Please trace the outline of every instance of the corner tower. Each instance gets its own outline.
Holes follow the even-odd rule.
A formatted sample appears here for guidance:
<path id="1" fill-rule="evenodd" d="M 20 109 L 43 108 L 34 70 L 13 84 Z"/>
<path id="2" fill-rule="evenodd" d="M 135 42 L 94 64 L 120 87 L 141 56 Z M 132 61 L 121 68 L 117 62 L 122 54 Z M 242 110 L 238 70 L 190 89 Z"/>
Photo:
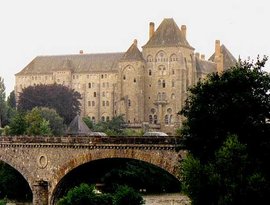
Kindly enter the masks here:
<path id="1" fill-rule="evenodd" d="M 118 89 L 119 93 L 117 107 L 117 115 L 123 114 L 124 118 L 127 123 L 132 124 L 142 123 L 144 120 L 144 84 L 145 78 L 144 80 L 145 61 L 140 51 L 137 46 L 137 40 L 134 40 L 133 44 L 129 48 L 123 56 L 119 62 L 118 85 Z"/>

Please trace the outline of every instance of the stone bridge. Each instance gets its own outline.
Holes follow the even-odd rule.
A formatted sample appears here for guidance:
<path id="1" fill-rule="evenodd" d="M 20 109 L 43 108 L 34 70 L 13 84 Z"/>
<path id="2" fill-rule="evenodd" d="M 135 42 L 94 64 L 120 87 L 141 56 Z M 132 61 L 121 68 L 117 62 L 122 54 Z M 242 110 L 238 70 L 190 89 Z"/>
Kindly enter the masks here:
<path id="1" fill-rule="evenodd" d="M 128 158 L 143 161 L 157 166 L 168 172 L 179 179 L 178 172 L 179 160 L 183 157 L 185 153 L 182 149 L 180 139 L 173 137 L 69 137 L 38 137 L 20 136 L 12 137 L 6 136 L 0 138 L 0 160 L 8 164 L 17 170 L 25 179 L 31 188 L 33 195 L 33 205 L 55 205 L 55 200 L 54 195 L 61 179 L 72 170 L 81 165 L 96 160 L 110 158 Z"/>

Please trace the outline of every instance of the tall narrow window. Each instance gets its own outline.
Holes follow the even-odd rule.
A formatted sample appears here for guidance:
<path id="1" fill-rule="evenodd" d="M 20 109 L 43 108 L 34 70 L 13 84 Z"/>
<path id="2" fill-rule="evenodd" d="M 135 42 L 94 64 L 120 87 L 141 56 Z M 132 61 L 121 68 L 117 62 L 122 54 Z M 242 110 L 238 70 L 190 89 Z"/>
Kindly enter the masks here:
<path id="1" fill-rule="evenodd" d="M 93 97 L 96 97 L 97 95 L 95 91 L 93 94 Z"/>
<path id="2" fill-rule="evenodd" d="M 158 120 L 157 122 L 157 115 L 154 115 L 154 124 L 157 124 Z"/>
<path id="3" fill-rule="evenodd" d="M 131 101 L 132 100 L 128 99 L 128 104 L 129 108 L 131 105 Z"/>
<path id="4" fill-rule="evenodd" d="M 165 120 L 164 118 L 165 124 L 169 124 L 169 119 L 168 115 L 165 115 Z"/>
<path id="5" fill-rule="evenodd" d="M 152 115 L 149 115 L 149 124 L 152 124 L 153 123 L 153 119 Z"/>
<path id="6" fill-rule="evenodd" d="M 165 88 L 166 86 L 165 80 L 163 80 L 162 83 L 162 87 Z"/>
<path id="7" fill-rule="evenodd" d="M 149 76 L 153 75 L 152 74 L 152 72 L 150 68 L 149 70 Z"/>
<path id="8" fill-rule="evenodd" d="M 103 115 L 101 118 L 102 123 L 103 122 L 105 122 L 105 117 Z"/>
<path id="9" fill-rule="evenodd" d="M 109 106 L 109 101 L 106 101 L 106 106 Z"/>
<path id="10" fill-rule="evenodd" d="M 110 119 L 110 117 L 108 115 L 106 118 L 107 123 Z"/>
<path id="11" fill-rule="evenodd" d="M 88 83 L 88 88 L 91 88 L 91 83 Z"/>

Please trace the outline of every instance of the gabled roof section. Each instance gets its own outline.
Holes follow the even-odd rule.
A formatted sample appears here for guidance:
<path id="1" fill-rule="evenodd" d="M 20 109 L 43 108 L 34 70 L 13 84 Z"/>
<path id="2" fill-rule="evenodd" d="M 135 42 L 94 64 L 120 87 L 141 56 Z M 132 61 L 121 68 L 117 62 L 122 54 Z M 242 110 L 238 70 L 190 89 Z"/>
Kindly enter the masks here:
<path id="1" fill-rule="evenodd" d="M 117 71 L 117 65 L 119 61 L 122 57 L 124 53 L 105 53 L 101 54 L 86 54 L 70 55 L 48 56 L 38 56 L 27 65 L 23 70 L 15 75 L 46 74 L 50 74 L 56 71 L 63 70 L 71 70 L 75 72 L 82 72 L 80 73 L 89 72 L 104 72 Z"/>
<path id="2" fill-rule="evenodd" d="M 91 132 L 87 125 L 86 125 L 82 119 L 78 114 L 72 121 L 69 125 L 67 130 L 66 134 L 73 135 L 81 136 L 84 135 L 89 135 Z"/>
<path id="3" fill-rule="evenodd" d="M 134 42 L 129 48 L 126 52 L 121 59 L 121 61 L 144 61 L 144 59 L 140 50 L 138 49 L 137 44 L 137 40 L 134 40 Z"/>
<path id="4" fill-rule="evenodd" d="M 217 68 L 216 63 L 209 61 L 203 60 L 199 58 L 196 57 L 195 60 L 196 66 L 196 70 L 198 73 L 207 74 L 215 72 L 217 72 Z"/>
<path id="5" fill-rule="evenodd" d="M 159 26 L 153 35 L 149 40 L 143 47 L 143 48 L 154 47 L 176 46 L 182 46 L 192 48 L 175 22 L 173 18 L 165 18 Z"/>
<path id="6" fill-rule="evenodd" d="M 223 45 L 219 48 L 221 48 L 221 52 L 223 55 L 223 64 L 224 70 L 227 70 L 233 66 L 237 63 L 237 60 L 235 58 L 225 46 L 226 45 Z M 209 59 L 209 61 L 215 62 L 215 52 Z"/>

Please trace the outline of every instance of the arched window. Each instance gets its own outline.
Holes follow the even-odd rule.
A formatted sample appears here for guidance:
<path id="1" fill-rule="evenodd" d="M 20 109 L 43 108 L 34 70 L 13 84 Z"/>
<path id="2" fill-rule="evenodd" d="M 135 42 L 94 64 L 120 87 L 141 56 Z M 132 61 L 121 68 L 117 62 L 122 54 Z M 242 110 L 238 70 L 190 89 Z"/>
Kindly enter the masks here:
<path id="1" fill-rule="evenodd" d="M 152 115 L 149 115 L 149 124 L 153 124 L 153 119 Z"/>
<path id="2" fill-rule="evenodd" d="M 103 115 L 101 118 L 102 123 L 103 122 L 105 122 L 105 117 Z"/>
<path id="3" fill-rule="evenodd" d="M 124 74 L 123 79 L 124 80 L 126 80 L 126 76 Z"/>
<path id="4" fill-rule="evenodd" d="M 177 58 L 176 54 L 172 54 L 170 57 L 170 61 L 176 61 L 177 59 Z"/>
<path id="5" fill-rule="evenodd" d="M 174 93 L 171 95 L 171 99 L 175 99 L 175 95 Z"/>
<path id="6" fill-rule="evenodd" d="M 150 68 L 149 70 L 149 73 L 148 73 L 150 77 L 152 74 L 152 72 Z"/>
<path id="7" fill-rule="evenodd" d="M 152 62 L 153 57 L 150 55 L 148 55 L 147 58 L 147 62 Z"/>
<path id="8" fill-rule="evenodd" d="M 96 97 L 97 93 L 95 91 L 93 94 L 93 97 Z"/>
<path id="9" fill-rule="evenodd" d="M 96 117 L 92 116 L 92 122 L 95 123 L 95 118 Z"/>
<path id="10" fill-rule="evenodd" d="M 106 118 L 107 123 L 110 119 L 110 117 L 108 115 Z"/>

